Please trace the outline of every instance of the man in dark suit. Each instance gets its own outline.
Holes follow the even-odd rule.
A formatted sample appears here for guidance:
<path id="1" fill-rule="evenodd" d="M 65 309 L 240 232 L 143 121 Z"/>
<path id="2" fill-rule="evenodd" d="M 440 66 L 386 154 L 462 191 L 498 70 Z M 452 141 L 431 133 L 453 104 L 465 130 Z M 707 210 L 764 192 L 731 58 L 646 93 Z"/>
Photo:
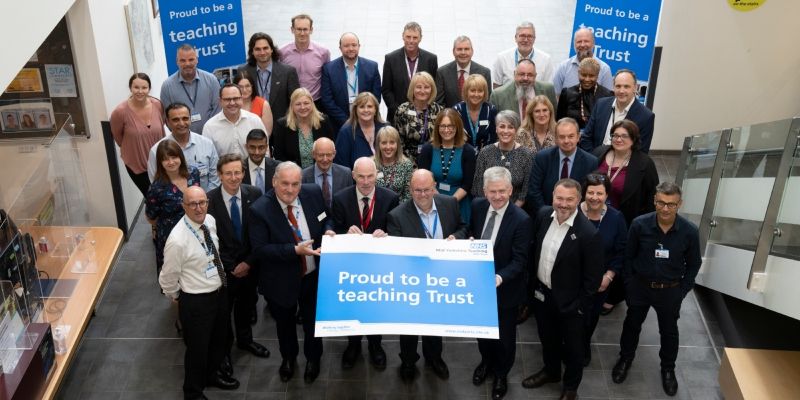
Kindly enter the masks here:
<path id="1" fill-rule="evenodd" d="M 387 231 L 389 235 L 402 237 L 440 239 L 465 239 L 467 229 L 466 225 L 461 219 L 458 204 L 454 197 L 436 194 L 434 175 L 429 170 L 419 169 L 413 172 L 409 185 L 413 201 L 407 201 L 390 212 L 387 219 Z M 423 353 L 426 365 L 431 367 L 436 375 L 446 380 L 449 376 L 449 369 L 441 356 L 442 350 L 442 337 L 422 336 Z M 400 335 L 400 356 L 402 363 L 400 369 L 401 378 L 406 382 L 412 382 L 416 373 L 415 363 L 419 358 L 417 351 L 418 336 Z"/>
<path id="2" fill-rule="evenodd" d="M 347 32 L 342 35 L 339 41 L 339 46 L 342 56 L 323 65 L 322 74 L 321 102 L 324 110 L 337 132 L 350 116 L 350 107 L 357 94 L 363 92 L 371 92 L 380 102 L 381 94 L 381 83 L 377 62 L 359 56 L 360 44 L 358 37 L 353 32 Z"/>
<path id="3" fill-rule="evenodd" d="M 295 68 L 286 64 L 279 62 L 280 55 L 271 37 L 265 33 L 259 32 L 252 35 L 248 44 L 248 58 L 246 63 L 239 66 L 236 71 L 247 71 L 254 81 L 258 95 L 267 100 L 271 107 L 273 115 L 276 119 L 287 114 L 290 103 L 290 95 L 299 87 L 299 79 Z"/>
<path id="4" fill-rule="evenodd" d="M 248 153 L 248 157 L 244 162 L 244 175 L 242 179 L 243 183 L 257 187 L 264 193 L 272 189 L 272 179 L 274 175 L 275 169 L 280 162 L 266 156 L 269 148 L 268 141 L 268 137 L 264 131 L 259 129 L 254 129 L 249 132 L 246 140 L 246 149 Z"/>
<path id="5" fill-rule="evenodd" d="M 252 315 L 257 299 L 255 270 L 251 271 L 254 261 L 250 252 L 250 243 L 245 239 L 249 237 L 250 205 L 262 196 L 261 189 L 241 183 L 244 169 L 243 161 L 240 155 L 233 153 L 221 157 L 216 167 L 223 185 L 208 192 L 209 204 L 207 213 L 214 217 L 217 223 L 217 234 L 219 238 L 219 253 L 226 275 L 228 285 L 229 305 L 233 312 L 236 343 L 239 348 L 250 352 L 258 357 L 268 357 L 270 353 L 268 349 L 253 340 L 251 324 Z M 234 333 L 230 332 L 228 350 L 233 343 Z"/>
<path id="6" fill-rule="evenodd" d="M 527 265 L 531 231 L 531 222 L 529 216 L 517 206 L 509 201 L 512 193 L 511 172 L 503 167 L 495 166 L 486 170 L 483 175 L 483 185 L 484 197 L 473 199 L 470 232 L 471 238 L 492 240 L 496 277 L 499 336 L 499 340 L 489 339 L 478 339 L 478 345 L 482 360 L 473 373 L 473 384 L 481 386 L 489 372 L 493 373 L 492 399 L 502 399 L 508 390 L 507 376 L 514 363 L 516 344 L 516 323 L 517 307 L 526 302 Z"/>
<path id="7" fill-rule="evenodd" d="M 453 53 L 455 60 L 446 64 L 438 69 L 436 76 L 437 95 L 436 102 L 446 107 L 453 107 L 462 100 L 462 90 L 464 82 L 470 74 L 480 74 L 485 78 L 489 88 L 489 95 L 491 92 L 491 73 L 489 69 L 477 63 L 472 61 L 473 51 L 472 44 L 470 38 L 466 36 L 459 36 L 454 40 Z"/>
<path id="8" fill-rule="evenodd" d="M 582 378 L 584 342 L 584 316 L 592 305 L 592 297 L 599 287 L 603 271 L 603 243 L 600 234 L 591 222 L 577 209 L 581 199 L 581 188 L 577 181 L 567 178 L 558 181 L 553 191 L 553 206 L 539 209 L 534 223 L 530 270 L 533 308 L 542 347 L 544 366 L 542 370 L 524 379 L 522 385 L 526 388 L 536 388 L 548 383 L 562 381 L 561 369 L 562 361 L 565 365 L 561 400 L 576 400 L 578 387 Z"/>
<path id="9" fill-rule="evenodd" d="M 387 119 L 392 125 L 396 108 L 406 101 L 411 77 L 417 72 L 425 71 L 435 77 L 438 66 L 437 55 L 419 48 L 419 44 L 422 38 L 422 28 L 417 22 L 409 22 L 404 26 L 403 35 L 404 46 L 386 55 L 383 67 L 383 78 L 381 91 L 388 110 Z"/>
<path id="10" fill-rule="evenodd" d="M 537 73 L 535 64 L 530 59 L 522 59 L 516 67 L 513 80 L 496 89 L 491 93 L 489 101 L 497 107 L 498 111 L 509 110 L 516 112 L 524 119 L 527 104 L 537 95 L 543 95 L 547 97 L 555 108 L 557 104 L 556 97 L 552 84 L 545 82 L 540 82 L 536 80 Z"/>
<path id="11" fill-rule="evenodd" d="M 586 175 L 595 170 L 598 165 L 597 157 L 577 147 L 579 136 L 577 122 L 572 118 L 564 117 L 556 125 L 556 146 L 540 151 L 534 158 L 526 200 L 526 208 L 530 215 L 534 216 L 539 209 L 546 205 L 552 204 L 552 190 L 558 180 L 569 177 L 577 181 L 582 181 Z"/>
<path id="12" fill-rule="evenodd" d="M 258 199 L 251 207 L 250 237 L 253 257 L 259 278 L 258 289 L 266 300 L 271 314 L 276 322 L 276 327 L 282 361 L 279 370 L 280 379 L 285 382 L 293 376 L 299 349 L 295 324 L 295 314 L 298 304 L 303 318 L 304 352 L 307 361 L 304 377 L 306 383 L 312 383 L 319 375 L 322 352 L 322 339 L 314 336 L 318 272 L 321 236 L 329 227 L 329 221 L 320 188 L 315 185 L 302 185 L 301 180 L 301 168 L 292 162 L 282 162 L 276 169 L 273 179 L 273 190 Z"/>
<path id="13" fill-rule="evenodd" d="M 333 160 L 336 154 L 335 145 L 330 139 L 322 137 L 316 140 L 312 147 L 312 155 L 315 161 L 314 165 L 305 168 L 302 172 L 302 183 L 307 184 L 316 184 L 321 188 L 325 205 L 329 210 L 332 206 L 332 201 L 335 194 L 353 184 L 352 173 L 349 168 L 333 163 Z"/>
<path id="14" fill-rule="evenodd" d="M 344 189 L 336 193 L 333 200 L 332 215 L 335 234 L 371 234 L 376 237 L 386 236 L 387 222 L 387 214 L 399 204 L 399 196 L 391 190 L 376 186 L 377 172 L 376 166 L 372 158 L 364 157 L 355 160 L 352 176 L 357 184 Z M 378 369 L 384 369 L 386 365 L 386 355 L 381 345 L 382 335 L 368 335 L 368 349 L 371 363 Z M 362 336 L 349 336 L 349 343 L 343 354 L 342 361 L 342 369 L 352 369 L 361 351 L 361 342 Z"/>
<path id="15" fill-rule="evenodd" d="M 617 121 L 627 119 L 633 121 L 639 129 L 640 137 L 640 150 L 648 154 L 653 135 L 655 114 L 637 100 L 638 88 L 637 80 L 634 72 L 627 69 L 621 69 L 614 75 L 614 97 L 598 99 L 581 136 L 580 147 L 590 152 L 600 146 L 611 143 L 609 128 Z"/>

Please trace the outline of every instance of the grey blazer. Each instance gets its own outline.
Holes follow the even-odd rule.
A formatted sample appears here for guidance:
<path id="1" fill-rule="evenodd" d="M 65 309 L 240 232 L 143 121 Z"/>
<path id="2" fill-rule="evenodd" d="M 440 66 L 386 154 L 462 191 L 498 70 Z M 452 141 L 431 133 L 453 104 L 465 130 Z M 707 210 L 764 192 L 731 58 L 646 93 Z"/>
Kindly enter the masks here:
<path id="1" fill-rule="evenodd" d="M 463 100 L 458 89 L 458 71 L 456 62 L 452 61 L 439 68 L 435 79 L 437 90 L 436 102 L 445 107 L 452 108 L 454 105 Z M 477 74 L 481 75 L 486 79 L 488 86 L 489 94 L 491 94 L 492 88 L 491 77 L 491 73 L 489 69 L 473 61 L 470 63 L 470 74 Z"/>
<path id="2" fill-rule="evenodd" d="M 335 163 L 331 166 L 333 184 L 331 190 L 331 199 L 333 199 L 334 194 L 345 188 L 352 186 L 354 182 L 352 178 L 352 174 L 351 169 Z M 308 183 L 315 184 L 314 169 L 314 165 L 302 169 L 302 183 Z M 326 205 L 330 208 L 331 204 Z"/>
<path id="3" fill-rule="evenodd" d="M 299 79 L 295 68 L 291 66 L 277 61 L 273 61 L 269 100 L 267 99 L 270 106 L 275 120 L 285 116 L 289 108 L 291 94 L 299 87 Z M 247 71 L 253 78 L 258 77 L 256 67 L 248 64 L 242 64 L 236 69 Z M 258 85 L 253 84 L 254 88 Z"/>

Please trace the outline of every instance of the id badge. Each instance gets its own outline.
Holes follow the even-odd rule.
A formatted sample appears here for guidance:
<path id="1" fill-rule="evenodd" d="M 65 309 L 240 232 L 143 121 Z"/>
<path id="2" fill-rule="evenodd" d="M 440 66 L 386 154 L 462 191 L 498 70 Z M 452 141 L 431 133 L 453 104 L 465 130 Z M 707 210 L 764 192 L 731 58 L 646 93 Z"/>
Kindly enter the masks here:
<path id="1" fill-rule="evenodd" d="M 655 249 L 655 258 L 664 259 L 668 259 L 669 257 L 669 250 L 665 249 Z"/>
<path id="2" fill-rule="evenodd" d="M 202 118 L 200 114 L 199 113 L 195 113 L 191 115 L 191 122 L 196 122 L 201 120 Z"/>
<path id="3" fill-rule="evenodd" d="M 439 183 L 438 187 L 439 187 L 440 190 L 448 192 L 451 190 L 451 186 L 449 184 L 445 183 Z"/>
<path id="4" fill-rule="evenodd" d="M 534 293 L 534 297 L 541 302 L 543 302 L 545 301 L 545 297 L 543 293 L 541 291 L 537 290 L 535 290 Z"/>
<path id="5" fill-rule="evenodd" d="M 351 104 L 355 101 L 356 97 L 357 96 L 349 96 L 349 104 Z"/>
<path id="6" fill-rule="evenodd" d="M 480 120 L 479 122 L 479 126 L 487 126 L 489 125 L 489 121 L 487 120 Z"/>
<path id="7" fill-rule="evenodd" d="M 217 268 L 216 267 L 213 263 L 209 263 L 206 268 L 205 273 L 206 278 L 210 279 L 214 277 L 214 276 L 218 276 Z"/>
<path id="8" fill-rule="evenodd" d="M 421 144 L 417 146 L 417 154 L 420 154 L 423 147 L 423 145 Z"/>
<path id="9" fill-rule="evenodd" d="M 195 167 L 198 171 L 200 177 L 204 177 L 208 175 L 209 171 L 208 172 L 209 168 L 205 163 L 201 162 L 198 162 L 194 164 Z"/>
<path id="10" fill-rule="evenodd" d="M 415 117 L 417 115 L 416 111 L 412 110 L 408 110 L 406 113 L 407 115 Z"/>

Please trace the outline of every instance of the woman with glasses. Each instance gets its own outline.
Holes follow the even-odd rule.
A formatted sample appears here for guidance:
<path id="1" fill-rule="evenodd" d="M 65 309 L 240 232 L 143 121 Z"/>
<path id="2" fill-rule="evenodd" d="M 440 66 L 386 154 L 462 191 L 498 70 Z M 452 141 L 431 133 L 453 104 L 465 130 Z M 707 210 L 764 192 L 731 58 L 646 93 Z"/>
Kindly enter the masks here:
<path id="1" fill-rule="evenodd" d="M 465 223 L 469 223 L 470 216 L 471 190 L 474 177 L 476 157 L 474 148 L 466 142 L 466 136 L 459 114 L 454 109 L 448 108 L 440 112 L 434 122 L 432 141 L 422 147 L 417 162 L 419 168 L 430 170 L 434 176 L 438 193 L 455 197 L 459 204 L 462 219 Z"/>
<path id="2" fill-rule="evenodd" d="M 167 139 L 159 143 L 156 150 L 156 171 L 153 182 L 150 186 L 146 197 L 145 212 L 148 221 L 155 226 L 155 238 L 157 269 L 157 276 L 160 272 L 163 264 L 163 254 L 164 246 L 171 230 L 184 214 L 184 210 L 182 206 L 183 193 L 189 186 L 200 186 L 200 176 L 197 169 L 187 165 L 181 148 L 175 141 Z"/>
<path id="3" fill-rule="evenodd" d="M 232 82 L 241 89 L 243 105 L 242 109 L 252 112 L 260 117 L 269 135 L 273 130 L 273 117 L 270 105 L 265 99 L 257 95 L 253 85 L 255 81 L 253 77 L 245 70 L 240 70 Z"/>
<path id="4" fill-rule="evenodd" d="M 419 154 L 423 145 L 430 141 L 437 115 L 443 110 L 442 106 L 434 102 L 437 92 L 433 77 L 428 72 L 417 72 L 411 79 L 407 93 L 407 101 L 398 106 L 394 118 L 394 125 L 397 129 L 403 142 L 403 152 L 410 160 L 417 160 Z"/>
<path id="5" fill-rule="evenodd" d="M 555 146 L 555 129 L 556 123 L 553 105 L 549 99 L 543 95 L 537 95 L 528 103 L 522 123 L 517 134 L 517 142 L 533 151 L 534 155 L 545 148 Z"/>
<path id="6" fill-rule="evenodd" d="M 653 160 L 645 153 L 639 150 L 640 140 L 639 130 L 636 124 L 629 120 L 621 120 L 614 123 L 611 128 L 611 146 L 599 146 L 593 154 L 600 160 L 599 171 L 606 175 L 611 187 L 608 197 L 610 205 L 623 213 L 625 221 L 629 227 L 634 218 L 640 215 L 654 211 L 653 201 L 655 194 L 655 189 L 659 182 L 658 174 Z M 615 282 L 612 286 L 604 307 L 603 315 L 609 313 L 615 305 L 624 300 L 624 286 L 619 282 Z"/>
<path id="7" fill-rule="evenodd" d="M 291 161 L 304 168 L 313 165 L 312 147 L 315 140 L 325 137 L 335 141 L 335 133 L 327 117 L 316 108 L 311 94 L 306 88 L 297 88 L 290 97 L 290 106 L 287 114 L 278 120 L 274 131 L 269 138 L 273 149 L 272 155 L 274 159 L 282 161 Z"/>
<path id="8" fill-rule="evenodd" d="M 603 240 L 606 270 L 602 278 L 600 287 L 594 297 L 593 306 L 586 315 L 586 332 L 584 358 L 584 366 L 588 366 L 591 360 L 591 337 L 597 325 L 605 300 L 609 294 L 608 290 L 615 278 L 619 277 L 618 281 L 622 281 L 620 274 L 623 265 L 625 248 L 627 237 L 627 227 L 623 214 L 607 204 L 608 195 L 611 189 L 610 182 L 605 174 L 599 173 L 591 173 L 586 177 L 583 189 L 583 201 L 580 206 L 581 211 L 598 230 Z"/>

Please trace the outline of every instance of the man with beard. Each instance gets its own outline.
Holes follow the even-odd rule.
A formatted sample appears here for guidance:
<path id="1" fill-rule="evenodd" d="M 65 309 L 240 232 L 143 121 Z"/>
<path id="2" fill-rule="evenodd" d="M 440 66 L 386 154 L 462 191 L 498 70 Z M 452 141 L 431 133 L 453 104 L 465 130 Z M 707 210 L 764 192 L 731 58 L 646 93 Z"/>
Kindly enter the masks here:
<path id="1" fill-rule="evenodd" d="M 613 90 L 613 82 L 610 67 L 602 60 L 594 57 L 594 50 L 595 42 L 593 34 L 591 30 L 587 28 L 580 28 L 574 34 L 574 39 L 573 43 L 576 55 L 561 62 L 556 69 L 553 81 L 555 93 L 560 94 L 563 89 L 577 85 L 579 82 L 579 65 L 582 60 L 589 58 L 593 58 L 599 63 L 600 67 L 599 73 L 597 79 L 598 84 L 610 90 Z"/>
<path id="2" fill-rule="evenodd" d="M 497 107 L 498 111 L 509 110 L 516 112 L 520 115 L 525 115 L 525 111 L 530 100 L 537 95 L 545 95 L 551 102 L 554 106 L 557 104 L 554 90 L 552 84 L 536 81 L 536 67 L 533 61 L 526 59 L 521 59 L 514 72 L 514 81 L 506 84 L 492 92 L 489 101 Z"/>
<path id="3" fill-rule="evenodd" d="M 239 66 L 237 71 L 245 71 L 256 80 L 255 84 L 258 95 L 267 100 L 276 119 L 285 115 L 289 108 L 291 94 L 300 87 L 297 70 L 293 66 L 280 62 L 280 52 L 274 45 L 273 39 L 267 34 L 262 32 L 257 32 L 250 37 L 248 45 L 248 58 L 246 63 Z"/>

